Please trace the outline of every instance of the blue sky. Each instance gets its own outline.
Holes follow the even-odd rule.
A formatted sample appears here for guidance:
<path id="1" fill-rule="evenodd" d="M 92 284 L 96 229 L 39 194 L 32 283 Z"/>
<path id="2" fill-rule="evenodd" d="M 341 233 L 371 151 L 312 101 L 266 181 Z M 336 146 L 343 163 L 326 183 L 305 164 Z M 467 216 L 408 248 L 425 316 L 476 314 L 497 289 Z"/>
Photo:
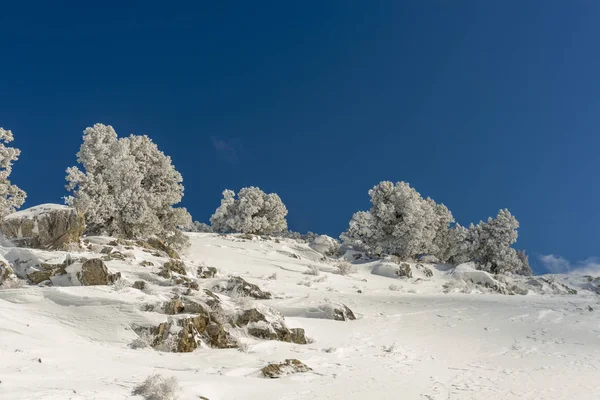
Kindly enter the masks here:
<path id="1" fill-rule="evenodd" d="M 113 125 L 120 135 L 148 133 L 184 175 L 185 204 L 196 219 L 206 222 L 220 201 L 221 191 L 252 185 L 280 194 L 288 208 L 291 229 L 337 235 L 345 229 L 353 211 L 369 209 L 368 189 L 382 180 L 407 181 L 423 194 L 447 205 L 461 224 L 480 221 L 507 206 L 522 223 L 517 247 L 530 251 L 536 270 L 576 268 L 596 263 L 600 233 L 599 185 L 600 65 L 600 2 L 588 1 L 470 1 L 437 1 L 174 2 L 5 2 L 0 7 L 0 76 L 0 126 L 13 131 L 22 154 L 11 179 L 30 194 L 26 205 L 62 201 L 65 168 L 74 164 L 83 129 L 97 122 Z"/>

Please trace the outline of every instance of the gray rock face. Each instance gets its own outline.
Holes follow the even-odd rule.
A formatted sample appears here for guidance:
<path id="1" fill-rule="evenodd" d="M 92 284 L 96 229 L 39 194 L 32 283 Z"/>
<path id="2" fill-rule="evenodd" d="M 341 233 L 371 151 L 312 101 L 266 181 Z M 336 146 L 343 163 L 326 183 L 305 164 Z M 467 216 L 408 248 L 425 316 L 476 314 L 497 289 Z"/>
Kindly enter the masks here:
<path id="1" fill-rule="evenodd" d="M 6 238 L 19 247 L 23 247 L 50 250 L 64 250 L 74 245 L 78 246 L 85 229 L 85 220 L 83 214 L 77 212 L 74 208 L 52 204 L 45 204 L 17 212 L 9 215 L 1 222 L 0 229 Z"/>
<path id="2" fill-rule="evenodd" d="M 121 277 L 121 273 L 111 274 L 102 260 L 98 259 L 91 259 L 85 261 L 82 266 L 82 270 L 76 275 L 83 286 L 108 285 L 114 283 Z"/>

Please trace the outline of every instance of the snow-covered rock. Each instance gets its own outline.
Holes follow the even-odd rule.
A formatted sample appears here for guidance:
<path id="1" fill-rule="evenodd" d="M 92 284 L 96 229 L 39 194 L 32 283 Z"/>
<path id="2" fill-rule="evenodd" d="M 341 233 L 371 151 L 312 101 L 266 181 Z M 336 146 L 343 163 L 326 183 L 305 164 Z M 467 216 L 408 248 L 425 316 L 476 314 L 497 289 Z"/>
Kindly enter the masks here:
<path id="1" fill-rule="evenodd" d="M 338 241 L 331 237 L 326 235 L 318 235 L 309 245 L 309 247 L 323 255 L 328 256 L 332 256 L 338 252 L 340 245 Z"/>
<path id="2" fill-rule="evenodd" d="M 83 214 L 77 212 L 74 208 L 56 204 L 44 204 L 10 214 L 5 217 L 0 225 L 0 229 L 6 238 L 18 247 L 23 247 L 52 250 L 66 249 L 73 245 L 78 245 L 85 228 L 85 222 Z"/>

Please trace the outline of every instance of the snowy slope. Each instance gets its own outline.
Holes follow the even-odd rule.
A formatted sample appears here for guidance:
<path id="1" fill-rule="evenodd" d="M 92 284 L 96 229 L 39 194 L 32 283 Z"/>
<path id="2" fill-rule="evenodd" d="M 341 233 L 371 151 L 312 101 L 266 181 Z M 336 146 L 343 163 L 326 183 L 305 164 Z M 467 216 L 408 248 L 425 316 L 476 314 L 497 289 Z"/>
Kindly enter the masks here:
<path id="1" fill-rule="evenodd" d="M 138 266 L 143 259 L 159 264 L 160 259 L 138 249 L 125 250 L 129 258 L 107 262 L 110 271 L 123 273 L 122 283 L 114 286 L 25 287 L 0 290 L 0 399 L 130 399 L 133 388 L 153 373 L 177 377 L 181 386 L 180 399 L 198 399 L 200 395 L 212 400 L 255 399 L 491 399 L 598 399 L 600 391 L 600 301 L 591 278 L 568 276 L 551 278 L 579 290 L 576 295 L 539 295 L 549 288 L 523 291 L 529 295 L 501 295 L 493 292 L 485 275 L 470 280 L 472 271 L 464 267 L 458 271 L 442 266 L 424 265 L 433 272 L 432 278 L 413 265 L 413 278 L 396 278 L 391 261 L 356 262 L 357 273 L 350 276 L 337 275 L 334 261 L 323 261 L 321 254 L 292 240 L 244 240 L 238 237 L 190 233 L 192 244 L 184 256 L 188 266 L 206 265 L 218 268 L 219 276 L 236 275 L 273 293 L 273 299 L 257 301 L 282 312 L 289 326 L 304 328 L 312 343 L 303 345 L 246 338 L 247 352 L 230 349 L 198 349 L 192 353 L 164 353 L 150 348 L 132 349 L 129 345 L 138 337 L 130 326 L 164 322 L 164 314 L 142 311 L 144 304 L 168 300 L 175 289 L 156 278 L 155 269 Z M 290 358 L 299 359 L 313 371 L 272 380 L 260 376 L 261 367 Z M 350 307 L 358 317 L 354 322 L 328 320 L 327 305 L 340 303 Z M 141 291 L 127 286 L 139 279 L 149 282 L 150 290 Z M 524 279 L 499 284 L 533 288 L 546 283 L 526 284 Z M 10 262 L 9 249 L 0 249 Z M 475 284 L 482 279 L 489 287 Z"/>

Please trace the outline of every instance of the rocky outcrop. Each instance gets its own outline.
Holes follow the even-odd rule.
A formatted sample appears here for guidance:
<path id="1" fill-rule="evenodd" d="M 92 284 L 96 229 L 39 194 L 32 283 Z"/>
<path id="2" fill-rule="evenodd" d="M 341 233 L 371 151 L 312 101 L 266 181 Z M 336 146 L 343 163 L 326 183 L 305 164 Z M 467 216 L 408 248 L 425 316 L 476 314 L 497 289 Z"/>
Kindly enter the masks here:
<path id="1" fill-rule="evenodd" d="M 180 259 L 179 254 L 171 247 L 158 238 L 148 238 L 145 242 L 141 241 L 137 241 L 139 246 L 148 248 L 149 247 L 165 254 L 169 257 L 173 259 Z"/>
<path id="2" fill-rule="evenodd" d="M 11 214 L 4 218 L 0 225 L 0 229 L 6 238 L 19 247 L 23 247 L 50 250 L 65 250 L 72 246 L 78 246 L 85 229 L 85 220 L 83 214 L 70 207 L 53 204 L 44 204 Z"/>
<path id="3" fill-rule="evenodd" d="M 217 315 L 204 308 L 199 306 L 193 316 L 175 319 L 161 324 L 155 328 L 139 328 L 133 329 L 140 334 L 149 334 L 153 338 L 151 342 L 152 347 L 160 350 L 184 353 L 191 352 L 203 345 L 215 348 L 234 348 L 238 347 L 238 343 L 235 339 L 228 331 L 222 321 L 220 321 Z M 174 306 L 174 311 L 178 311 L 183 312 L 185 307 L 183 300 L 170 303 Z"/>
<path id="4" fill-rule="evenodd" d="M 287 375 L 299 373 L 305 373 L 313 370 L 300 361 L 296 359 L 286 359 L 284 362 L 275 364 L 270 364 L 263 368 L 262 368 L 261 372 L 264 377 L 273 379 L 274 378 L 279 378 Z"/>
<path id="5" fill-rule="evenodd" d="M 265 299 L 269 299 L 273 296 L 269 292 L 261 290 L 257 285 L 249 283 L 240 277 L 232 277 L 226 281 L 220 282 L 212 288 L 213 290 L 219 292 L 225 292 L 231 295 L 236 296 L 240 295 L 262 300 Z"/>
<path id="6" fill-rule="evenodd" d="M 114 283 L 121 278 L 121 273 L 116 273 L 114 274 L 110 273 L 103 261 L 100 259 L 91 259 L 83 262 L 81 269 L 81 271 L 76 275 L 81 284 L 85 286 L 109 285 Z"/>
<path id="7" fill-rule="evenodd" d="M 158 275 L 167 279 L 171 279 L 173 272 L 181 275 L 188 275 L 185 268 L 185 264 L 180 260 L 172 259 L 166 262 L 165 262 L 163 266 L 159 272 Z"/>

